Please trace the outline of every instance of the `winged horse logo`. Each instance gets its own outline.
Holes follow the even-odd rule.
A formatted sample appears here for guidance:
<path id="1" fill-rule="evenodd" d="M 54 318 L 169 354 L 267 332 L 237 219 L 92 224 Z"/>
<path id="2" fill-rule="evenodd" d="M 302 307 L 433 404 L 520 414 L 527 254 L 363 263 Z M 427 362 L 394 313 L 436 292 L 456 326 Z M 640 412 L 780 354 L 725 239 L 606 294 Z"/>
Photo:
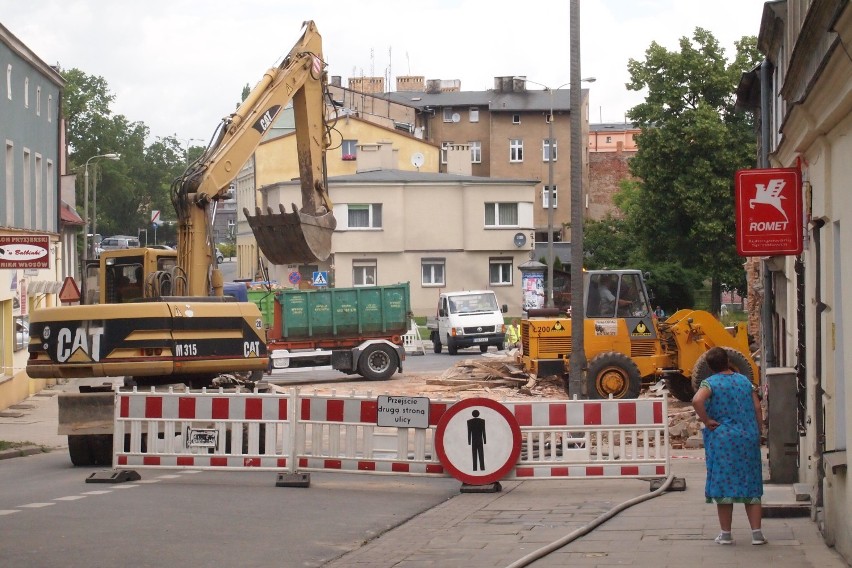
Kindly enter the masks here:
<path id="1" fill-rule="evenodd" d="M 786 184 L 786 181 L 782 179 L 771 179 L 767 185 L 760 184 L 756 184 L 756 193 L 754 198 L 749 200 L 749 207 L 754 210 L 755 204 L 762 204 L 769 205 L 777 209 L 784 216 L 785 221 L 789 221 L 786 213 L 783 208 L 781 200 L 786 198 L 781 195 L 782 191 Z"/>

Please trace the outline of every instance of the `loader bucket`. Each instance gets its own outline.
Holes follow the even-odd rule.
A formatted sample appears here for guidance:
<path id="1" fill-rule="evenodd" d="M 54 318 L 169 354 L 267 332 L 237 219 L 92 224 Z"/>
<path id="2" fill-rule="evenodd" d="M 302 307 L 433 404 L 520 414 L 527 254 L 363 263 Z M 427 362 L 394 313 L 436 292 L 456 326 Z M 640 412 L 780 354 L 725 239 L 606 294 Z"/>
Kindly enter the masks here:
<path id="1" fill-rule="evenodd" d="M 273 213 L 272 208 L 267 208 L 267 214 L 262 214 L 260 208 L 256 208 L 256 213 L 253 217 L 246 207 L 244 213 L 257 241 L 259 248 L 271 263 L 279 265 L 316 262 L 325 260 L 330 256 L 332 235 L 336 225 L 336 220 L 331 211 L 319 216 L 314 216 L 299 211 L 292 203 L 293 213 L 287 213 L 283 205 L 279 204 L 279 213 Z"/>

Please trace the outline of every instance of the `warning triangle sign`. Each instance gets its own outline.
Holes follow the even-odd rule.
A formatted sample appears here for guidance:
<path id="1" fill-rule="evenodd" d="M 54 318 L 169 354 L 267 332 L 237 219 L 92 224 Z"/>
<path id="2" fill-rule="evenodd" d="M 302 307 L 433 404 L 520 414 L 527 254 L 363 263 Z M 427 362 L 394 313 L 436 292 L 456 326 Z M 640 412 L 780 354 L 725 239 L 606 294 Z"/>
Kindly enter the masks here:
<path id="1" fill-rule="evenodd" d="M 80 291 L 73 277 L 67 276 L 64 281 L 59 293 L 59 300 L 62 302 L 80 302 Z"/>

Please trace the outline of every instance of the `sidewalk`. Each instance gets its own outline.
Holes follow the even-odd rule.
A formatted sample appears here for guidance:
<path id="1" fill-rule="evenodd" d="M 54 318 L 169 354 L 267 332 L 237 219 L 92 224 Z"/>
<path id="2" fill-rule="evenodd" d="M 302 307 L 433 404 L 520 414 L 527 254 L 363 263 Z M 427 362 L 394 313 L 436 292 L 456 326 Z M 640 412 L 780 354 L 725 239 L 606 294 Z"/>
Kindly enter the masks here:
<path id="1" fill-rule="evenodd" d="M 490 494 L 462 494 L 414 518 L 352 552 L 326 565 L 327 568 L 414 568 L 462 566 L 468 568 L 505 567 L 580 528 L 616 506 L 650 491 L 648 480 L 616 480 L 578 481 L 540 481 L 502 482 L 503 492 Z M 703 450 L 676 450 L 672 464 L 673 474 L 686 480 L 686 491 L 666 493 L 628 508 L 587 534 L 531 564 L 537 568 L 573 566 L 603 566 L 622 565 L 656 567 L 717 566 L 752 568 L 771 565 L 775 568 L 828 567 L 848 566 L 842 558 L 824 544 L 815 524 L 807 517 L 763 519 L 763 533 L 770 542 L 764 546 L 752 546 L 743 506 L 736 506 L 733 527 L 735 546 L 719 546 L 712 541 L 719 532 L 715 506 L 704 503 L 704 471 Z M 794 499 L 791 486 L 767 486 L 766 500 Z"/>
<path id="2" fill-rule="evenodd" d="M 504 481 L 501 493 L 463 493 L 411 519 L 357 549 L 325 565 L 329 568 L 450 568 L 504 568 L 589 523 L 624 502 L 650 492 L 648 480 L 577 480 Z M 742 505 L 735 506 L 733 533 L 736 545 L 723 547 L 712 542 L 719 530 L 715 506 L 704 503 L 704 450 L 672 450 L 672 474 L 687 481 L 685 492 L 667 492 L 622 511 L 587 534 L 529 565 L 537 568 L 623 565 L 656 567 L 715 566 L 753 568 L 772 564 L 773 568 L 834 567 L 848 566 L 842 558 L 826 545 L 810 517 L 764 517 L 763 532 L 769 542 L 767 546 L 753 546 Z M 48 448 L 67 448 L 66 437 L 57 435 L 57 392 L 76 389 L 78 382 L 71 381 L 33 396 L 0 415 L 0 440 L 30 443 Z M 791 485 L 765 485 L 764 508 L 797 506 Z"/>

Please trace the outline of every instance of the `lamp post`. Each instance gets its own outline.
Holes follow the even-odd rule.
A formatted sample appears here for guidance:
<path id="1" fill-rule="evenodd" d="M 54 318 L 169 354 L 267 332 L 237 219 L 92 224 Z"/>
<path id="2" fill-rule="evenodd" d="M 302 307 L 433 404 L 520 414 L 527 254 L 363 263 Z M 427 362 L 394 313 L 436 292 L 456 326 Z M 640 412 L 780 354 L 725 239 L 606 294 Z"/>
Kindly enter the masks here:
<path id="1" fill-rule="evenodd" d="M 551 88 L 544 84 L 521 77 L 516 78 L 541 86 L 550 93 L 550 100 L 548 120 L 548 184 L 546 193 L 548 198 L 547 211 L 547 226 L 548 230 L 547 239 L 548 248 L 547 253 L 547 288 L 546 307 L 554 307 L 553 275 L 554 267 L 553 231 L 554 227 L 554 199 L 555 195 L 554 188 L 554 137 L 553 133 L 554 111 L 554 92 L 571 83 L 566 83 L 555 88 Z M 574 115 L 578 113 L 580 109 L 571 104 L 572 123 Z M 580 80 L 584 82 L 596 82 L 595 76 Z M 571 167 L 572 177 L 575 169 L 574 155 L 572 155 Z M 573 219 L 574 206 L 573 199 L 571 212 Z M 574 135 L 572 131 L 572 148 L 574 143 Z"/>
<path id="2" fill-rule="evenodd" d="M 88 241 L 89 234 L 89 216 L 88 211 L 89 197 L 89 175 L 88 166 L 90 161 L 100 158 L 115 160 L 119 160 L 121 155 L 114 153 L 108 153 L 91 157 L 85 162 L 84 173 L 84 218 L 85 222 L 84 245 L 83 254 L 84 266 L 89 257 L 90 245 Z M 92 253 L 94 248 L 94 236 L 96 233 L 96 220 L 93 219 L 92 240 Z M 96 200 L 93 206 L 93 216 L 96 215 Z"/>
<path id="3" fill-rule="evenodd" d="M 185 143 L 185 148 L 184 155 L 187 168 L 189 165 L 189 157 L 188 152 L 190 145 L 192 141 L 196 141 L 205 142 L 201 139 L 191 138 L 186 139 L 177 139 Z"/>

